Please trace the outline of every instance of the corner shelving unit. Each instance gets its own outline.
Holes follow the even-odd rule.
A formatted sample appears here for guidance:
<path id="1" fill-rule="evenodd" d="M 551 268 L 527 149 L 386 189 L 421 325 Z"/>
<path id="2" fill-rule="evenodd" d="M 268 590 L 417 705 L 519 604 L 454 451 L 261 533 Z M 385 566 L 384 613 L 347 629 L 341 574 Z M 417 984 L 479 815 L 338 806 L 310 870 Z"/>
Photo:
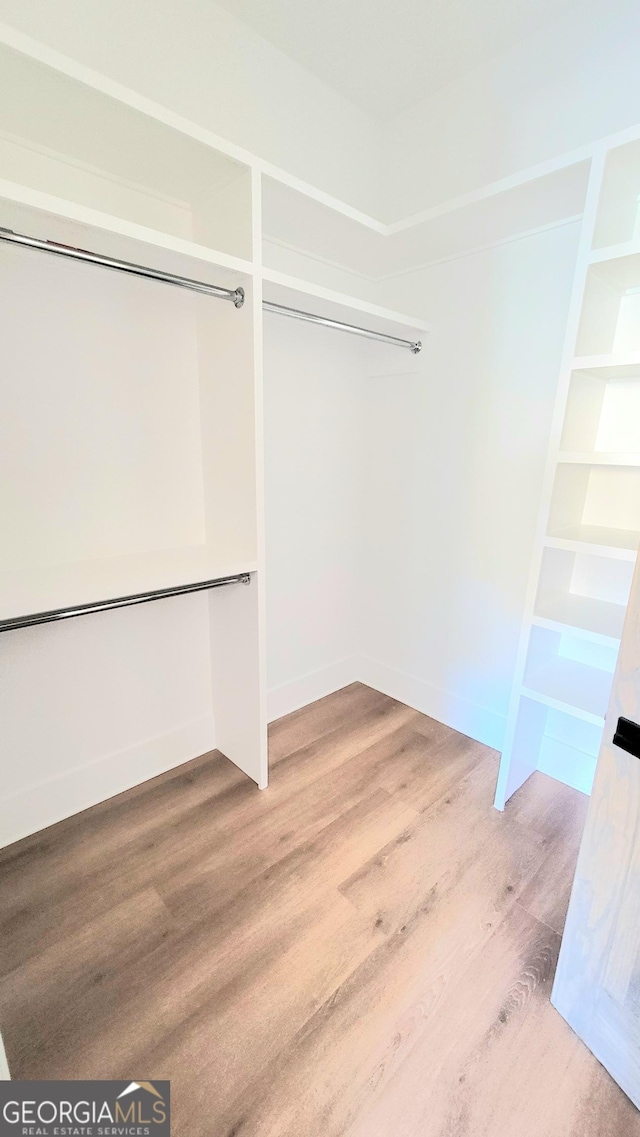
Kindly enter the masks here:
<path id="1" fill-rule="evenodd" d="M 583 791 L 590 792 L 640 537 L 640 137 L 621 145 L 603 148 L 593 159 L 566 344 L 554 418 L 535 555 L 533 561 L 496 796 L 499 809 L 536 768 Z"/>

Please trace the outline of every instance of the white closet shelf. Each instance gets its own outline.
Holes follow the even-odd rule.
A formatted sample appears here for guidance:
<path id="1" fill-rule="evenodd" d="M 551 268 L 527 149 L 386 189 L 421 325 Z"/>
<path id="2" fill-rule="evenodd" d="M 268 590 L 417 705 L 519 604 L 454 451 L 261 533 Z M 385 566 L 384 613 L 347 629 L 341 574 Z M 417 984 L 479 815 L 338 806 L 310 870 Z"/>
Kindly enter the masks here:
<path id="1" fill-rule="evenodd" d="M 553 631 L 568 632 L 607 646 L 615 647 L 619 644 L 626 609 L 624 605 L 569 593 L 537 606 L 532 619 L 533 624 Z"/>
<path id="2" fill-rule="evenodd" d="M 534 700 L 600 727 L 603 726 L 613 676 L 610 672 L 568 659 L 559 657 L 544 665 L 525 673 L 522 694 Z"/>
<path id="3" fill-rule="evenodd" d="M 635 561 L 640 541 L 640 531 L 610 528 L 609 527 L 578 524 L 547 534 L 543 543 L 549 547 L 588 554 L 604 556 L 629 561 Z"/>
<path id="4" fill-rule="evenodd" d="M 623 380 L 640 378 L 640 352 L 620 354 L 608 354 L 574 357 L 571 367 L 573 371 L 586 371 L 604 380 Z"/>
<path id="5" fill-rule="evenodd" d="M 640 243 L 636 240 L 613 245 L 601 247 L 592 250 L 588 259 L 590 264 L 595 265 L 608 262 L 616 261 L 629 256 L 640 254 Z"/>
<path id="6" fill-rule="evenodd" d="M 502 242 L 514 236 L 580 217 L 584 209 L 589 163 L 581 161 L 516 184 L 498 183 L 433 207 L 388 225 L 354 215 L 353 211 L 337 211 L 312 193 L 299 191 L 275 178 L 265 177 L 263 187 L 264 258 L 272 267 L 285 270 L 290 260 L 286 253 L 308 257 L 310 273 L 326 266 L 364 278 L 367 283 L 389 281 L 397 274 L 464 253 L 483 245 Z"/>
<path id="7" fill-rule="evenodd" d="M 394 335 L 400 338 L 418 338 L 429 331 L 429 324 L 417 318 L 276 271 L 264 268 L 262 272 L 264 299 L 276 303 L 305 310 L 332 319 L 366 325 L 375 331 Z"/>
<path id="8" fill-rule="evenodd" d="M 574 452 L 563 451 L 558 454 L 558 462 L 565 464 L 622 466 L 628 466 L 633 467 L 640 466 L 640 453 L 626 452 L 600 452 L 596 451 Z"/>
<path id="9" fill-rule="evenodd" d="M 225 253 L 202 244 L 133 222 L 121 217 L 15 183 L 0 178 L 0 224 L 7 228 L 20 229 L 43 239 L 64 240 L 64 235 L 58 236 L 61 221 L 85 227 L 88 233 L 86 240 L 91 243 L 91 231 L 110 235 L 130 244 L 130 259 L 140 256 L 140 245 L 185 257 L 210 265 L 251 276 L 254 270 L 251 262 Z M 126 258 L 126 251 L 116 255 Z M 118 248 L 126 249 L 122 242 Z"/>
<path id="10" fill-rule="evenodd" d="M 589 258 L 590 270 L 603 277 L 621 293 L 640 284 L 640 247 L 635 242 L 633 245 L 617 246 L 610 249 L 599 250 Z"/>
<path id="11" fill-rule="evenodd" d="M 194 546 L 69 563 L 48 565 L 32 568 L 0 572 L 0 621 L 35 613 L 99 602 L 109 599 L 257 571 L 256 559 L 224 559 L 217 550 L 205 545 Z"/>

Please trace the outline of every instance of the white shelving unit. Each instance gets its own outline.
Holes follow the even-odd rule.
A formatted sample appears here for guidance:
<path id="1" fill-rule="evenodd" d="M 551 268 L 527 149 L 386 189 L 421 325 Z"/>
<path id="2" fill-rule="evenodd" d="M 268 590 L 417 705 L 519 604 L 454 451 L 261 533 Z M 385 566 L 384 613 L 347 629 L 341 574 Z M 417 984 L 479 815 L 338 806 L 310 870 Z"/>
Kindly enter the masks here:
<path id="1" fill-rule="evenodd" d="M 502 798 L 536 766 L 550 770 L 556 760 L 580 772 L 583 754 L 596 755 L 602 687 L 606 686 L 640 528 L 636 499 L 640 442 L 632 428 L 640 383 L 640 339 L 637 335 L 640 255 L 636 190 L 640 145 L 635 135 L 605 157 L 582 153 L 391 225 L 368 217 L 131 90 L 38 46 L 1 31 L 0 74 L 9 97 L 0 98 L 0 226 L 246 293 L 243 307 L 0 243 L 5 302 L 2 315 L 3 551 L 0 567 L 0 619 L 231 575 L 250 574 L 251 587 L 238 585 L 133 609 L 7 632 L 0 639 L 0 662 L 7 680 L 1 711 L 12 759 L 0 820 L 1 840 L 9 841 L 216 746 L 263 787 L 267 780 L 266 718 L 263 373 L 279 363 L 264 345 L 263 299 L 406 339 L 427 341 L 421 355 L 345 336 L 352 346 L 338 357 L 326 337 L 341 333 L 300 325 L 278 341 L 293 386 L 313 365 L 316 385 L 350 383 L 363 408 L 373 379 L 379 395 L 393 399 L 398 379 L 418 398 L 428 363 L 428 326 L 421 311 L 396 311 L 396 277 L 423 264 L 493 242 L 576 218 L 585 210 L 583 249 L 559 413 L 521 656 L 511 732 L 519 745 L 503 766 Z M 573 695 L 572 673 L 593 688 L 595 704 Z M 186 729 L 171 729 L 167 706 Z M 111 751 L 90 749 L 103 736 Z M 302 586 L 310 565 L 297 564 Z"/>
<path id="2" fill-rule="evenodd" d="M 496 797 L 500 809 L 536 768 L 589 794 L 640 538 L 640 142 L 635 138 L 621 146 L 604 146 L 593 159 L 562 372 L 560 379 L 538 531 Z"/>
<path id="3" fill-rule="evenodd" d="M 300 276 L 263 267 L 263 190 L 273 178 L 259 160 L 128 90 L 86 73 L 81 83 L 58 58 L 49 64 L 0 43 L 0 72 L 7 97 L 0 99 L 0 227 L 246 294 L 242 307 L 205 295 L 0 241 L 2 375 L 0 620 L 9 621 L 232 576 L 249 576 L 250 581 L 122 609 L 4 631 L 0 639 L 3 732 L 9 763 L 0 810 L 0 843 L 9 842 L 216 746 L 263 788 L 267 783 L 262 385 L 262 298 L 415 341 L 427 330 L 424 322 L 381 306 L 352 288 L 325 288 L 304 265 Z M 398 348 L 362 343 L 362 357 L 372 373 L 386 362 Z M 341 203 L 324 202 L 331 224 L 340 228 Z M 403 368 L 420 366 L 407 350 Z M 310 188 L 314 207 L 323 196 Z"/>
<path id="4" fill-rule="evenodd" d="M 0 224 L 6 229 L 246 293 L 245 305 L 0 241 L 2 351 L 0 619 L 5 621 L 243 574 L 251 581 L 145 605 L 3 632 L 0 648 L 3 675 L 2 718 L 8 765 L 0 821 L 3 844 L 216 746 L 261 786 L 267 781 L 259 514 L 256 439 L 259 427 L 255 335 L 251 168 L 204 143 L 18 52 L 0 47 L 0 68 L 12 97 L 0 100 Z"/>

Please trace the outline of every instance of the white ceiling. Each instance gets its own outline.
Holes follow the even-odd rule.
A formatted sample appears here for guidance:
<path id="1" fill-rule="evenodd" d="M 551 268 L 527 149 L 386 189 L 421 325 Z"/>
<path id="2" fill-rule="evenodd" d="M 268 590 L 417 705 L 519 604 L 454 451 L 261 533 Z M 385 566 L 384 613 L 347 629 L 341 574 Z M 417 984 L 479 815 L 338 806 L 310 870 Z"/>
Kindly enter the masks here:
<path id="1" fill-rule="evenodd" d="M 442 86 L 540 28 L 570 6 L 575 0 L 216 0 L 221 6 L 249 25 L 262 36 L 372 116 L 385 120 L 425 98 Z"/>

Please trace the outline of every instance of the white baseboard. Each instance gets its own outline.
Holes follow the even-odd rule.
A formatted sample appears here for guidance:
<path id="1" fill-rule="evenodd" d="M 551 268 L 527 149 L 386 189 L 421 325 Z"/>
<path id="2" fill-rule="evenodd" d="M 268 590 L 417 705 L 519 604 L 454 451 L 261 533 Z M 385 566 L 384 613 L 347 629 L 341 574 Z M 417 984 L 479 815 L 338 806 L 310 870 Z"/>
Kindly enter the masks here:
<path id="1" fill-rule="evenodd" d="M 461 696 L 441 689 L 407 674 L 396 670 L 369 657 L 362 657 L 358 663 L 358 679 L 362 682 L 475 740 L 498 750 L 502 747 L 506 723 L 504 717 Z"/>
<path id="2" fill-rule="evenodd" d="M 460 696 L 442 690 L 370 658 L 353 656 L 270 691 L 268 697 L 268 721 L 273 721 L 353 682 L 359 681 L 435 719 L 472 738 L 496 749 L 502 746 L 506 719 L 501 716 Z"/>
<path id="3" fill-rule="evenodd" d="M 541 772 L 563 783 L 588 795 L 591 793 L 597 761 L 596 757 L 579 750 L 563 742 L 547 737 L 543 737 L 537 769 Z"/>
<path id="4" fill-rule="evenodd" d="M 0 848 L 120 793 L 214 748 L 214 724 L 211 716 L 205 716 L 162 736 L 147 740 L 127 750 L 107 755 L 96 761 L 25 789 L 0 801 Z M 352 656 L 270 691 L 268 695 L 268 718 L 270 722 L 357 681 L 370 686 L 478 741 L 497 749 L 501 748 L 505 723 L 501 716 L 457 695 L 442 690 L 370 658 Z"/>
<path id="5" fill-rule="evenodd" d="M 0 802 L 0 848 L 120 793 L 214 748 L 214 725 L 212 716 L 208 715 L 183 725 L 174 731 L 144 741 L 131 748 L 107 755 L 87 765 L 67 771 L 45 782 L 24 789 Z"/>
<path id="6" fill-rule="evenodd" d="M 348 657 L 329 666 L 303 676 L 297 680 L 270 690 L 267 699 L 268 722 L 271 722 L 338 690 L 360 679 L 358 672 L 359 661 L 357 657 Z"/>

